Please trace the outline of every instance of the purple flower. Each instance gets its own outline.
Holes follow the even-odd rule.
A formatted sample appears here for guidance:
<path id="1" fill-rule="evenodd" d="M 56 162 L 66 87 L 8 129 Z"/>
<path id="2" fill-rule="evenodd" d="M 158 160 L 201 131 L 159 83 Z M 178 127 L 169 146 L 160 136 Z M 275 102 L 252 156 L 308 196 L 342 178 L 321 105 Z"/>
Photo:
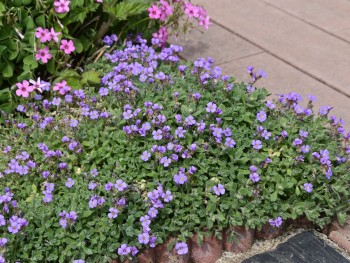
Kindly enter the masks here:
<path id="1" fill-rule="evenodd" d="M 160 161 L 161 165 L 162 163 L 164 167 L 168 167 L 169 166 L 171 162 L 171 158 L 166 157 L 162 157 Z"/>
<path id="2" fill-rule="evenodd" d="M 213 128 L 213 131 L 212 132 L 214 137 L 219 138 L 223 137 L 222 136 L 223 130 L 220 128 Z"/>
<path id="3" fill-rule="evenodd" d="M 131 251 L 131 248 L 126 245 L 127 244 L 122 244 L 120 248 L 118 248 L 118 254 L 122 256 L 124 255 L 128 255 Z"/>
<path id="4" fill-rule="evenodd" d="M 322 106 L 321 108 L 320 106 L 319 113 L 321 116 L 326 116 L 333 107 L 327 106 Z"/>
<path id="5" fill-rule="evenodd" d="M 180 174 L 175 174 L 173 178 L 175 183 L 178 184 L 182 184 L 186 183 L 188 179 L 187 178 L 187 177 L 184 173 L 180 172 L 178 173 Z"/>
<path id="6" fill-rule="evenodd" d="M 62 217 L 59 221 L 59 225 L 63 228 L 65 229 L 67 226 L 67 220 L 63 218 Z"/>
<path id="7" fill-rule="evenodd" d="M 313 185 L 310 183 L 305 183 L 304 185 L 304 189 L 307 193 L 311 193 L 313 189 Z"/>
<path id="8" fill-rule="evenodd" d="M 109 182 L 105 185 L 105 190 L 109 192 L 110 191 L 111 191 L 114 185 L 113 183 Z"/>
<path id="9" fill-rule="evenodd" d="M 153 207 L 149 209 L 148 214 L 151 218 L 155 218 L 157 216 L 158 212 L 159 211 L 155 208 Z"/>
<path id="10" fill-rule="evenodd" d="M 259 175 L 260 174 L 258 174 L 255 172 L 254 172 L 250 174 L 250 178 L 255 184 L 255 182 L 259 182 L 261 179 Z"/>
<path id="11" fill-rule="evenodd" d="M 308 145 L 305 145 L 301 146 L 300 150 L 304 153 L 308 153 L 310 150 L 310 146 Z"/>
<path id="12" fill-rule="evenodd" d="M 115 184 L 115 188 L 119 191 L 121 192 L 125 190 L 127 188 L 127 184 L 123 181 L 120 179 L 118 179 Z"/>
<path id="13" fill-rule="evenodd" d="M 252 165 L 253 166 L 249 166 L 251 167 L 249 168 L 252 173 L 256 172 L 258 169 L 256 166 Z"/>
<path id="14" fill-rule="evenodd" d="M 0 238 L 0 247 L 4 247 L 8 241 L 7 238 Z"/>
<path id="15" fill-rule="evenodd" d="M 265 129 L 262 133 L 262 137 L 267 140 L 270 138 L 271 134 L 271 132 L 269 132 L 266 130 Z"/>
<path id="16" fill-rule="evenodd" d="M 64 162 L 60 163 L 59 162 L 58 168 L 62 170 L 62 169 L 66 169 L 68 166 L 68 164 Z"/>
<path id="17" fill-rule="evenodd" d="M 101 88 L 100 87 L 99 94 L 101 97 L 106 96 L 108 95 L 109 91 L 107 88 Z"/>
<path id="18" fill-rule="evenodd" d="M 289 136 L 288 135 L 287 131 L 283 130 L 281 133 L 281 136 L 285 138 Z"/>
<path id="19" fill-rule="evenodd" d="M 192 143 L 194 144 L 191 144 L 189 148 L 191 151 L 195 151 L 197 148 L 197 147 L 196 143 Z"/>
<path id="20" fill-rule="evenodd" d="M 89 113 L 90 119 L 98 119 L 99 115 L 98 111 L 94 110 L 95 111 L 92 111 Z"/>
<path id="21" fill-rule="evenodd" d="M 314 96 L 310 94 L 308 96 L 310 102 L 313 102 L 317 100 L 318 99 Z"/>
<path id="22" fill-rule="evenodd" d="M 94 168 L 94 169 L 90 171 L 90 173 L 93 177 L 97 177 L 99 173 L 98 172 L 96 168 Z"/>
<path id="23" fill-rule="evenodd" d="M 326 177 L 329 181 L 330 179 L 333 174 L 331 167 L 329 167 L 326 173 Z"/>
<path id="24" fill-rule="evenodd" d="M 258 150 L 262 148 L 262 144 L 260 140 L 253 140 L 252 143 L 253 148 Z"/>
<path id="25" fill-rule="evenodd" d="M 308 136 L 308 132 L 300 130 L 299 133 L 300 136 L 304 138 L 307 138 Z"/>
<path id="26" fill-rule="evenodd" d="M 169 202 L 173 200 L 173 197 L 171 191 L 167 190 L 166 192 L 162 194 L 162 199 L 163 197 L 164 202 Z"/>
<path id="27" fill-rule="evenodd" d="M 282 224 L 282 218 L 280 217 L 275 218 L 277 219 L 270 219 L 269 222 L 271 226 L 280 227 Z"/>
<path id="28" fill-rule="evenodd" d="M 68 178 L 66 183 L 65 184 L 67 188 L 72 188 L 75 183 L 73 179 L 72 178 Z"/>
<path id="29" fill-rule="evenodd" d="M 212 190 L 213 190 L 215 194 L 219 196 L 224 194 L 225 193 L 225 189 L 223 185 L 222 184 L 218 184 L 218 185 L 213 187 Z"/>
<path id="30" fill-rule="evenodd" d="M 148 244 L 149 242 L 149 238 L 150 238 L 148 233 L 143 233 L 138 235 L 138 240 L 140 244 Z"/>
<path id="31" fill-rule="evenodd" d="M 196 122 L 193 116 L 189 115 L 191 116 L 186 117 L 185 120 L 186 125 L 191 126 L 196 124 Z"/>
<path id="32" fill-rule="evenodd" d="M 79 124 L 78 120 L 74 119 L 71 120 L 69 125 L 71 126 L 69 127 L 73 127 L 73 128 L 78 126 L 78 122 Z"/>
<path id="33" fill-rule="evenodd" d="M 183 127 L 178 127 L 175 131 L 175 135 L 179 138 L 184 138 L 184 136 L 186 132 Z"/>
<path id="34" fill-rule="evenodd" d="M 130 247 L 131 251 L 131 255 L 134 256 L 136 256 L 139 251 L 135 246 L 131 246 L 133 247 Z"/>
<path id="35" fill-rule="evenodd" d="M 300 138 L 296 138 L 293 142 L 293 144 L 294 146 L 301 145 L 303 142 Z"/>
<path id="36" fill-rule="evenodd" d="M 233 147 L 237 144 L 236 143 L 232 138 L 228 137 L 227 139 L 226 137 L 225 146 L 231 148 L 235 148 Z"/>
<path id="37" fill-rule="evenodd" d="M 89 190 L 93 190 L 97 187 L 97 183 L 93 182 L 89 182 L 88 187 Z"/>
<path id="38" fill-rule="evenodd" d="M 108 217 L 111 219 L 113 219 L 117 217 L 119 212 L 116 208 L 110 208 L 109 211 L 111 213 L 108 213 Z"/>
<path id="39" fill-rule="evenodd" d="M 60 105 L 61 101 L 61 99 L 56 97 L 54 99 L 53 97 L 52 104 L 53 105 L 58 107 Z"/>
<path id="40" fill-rule="evenodd" d="M 206 111 L 209 113 L 215 113 L 217 109 L 217 105 L 215 103 L 211 102 L 209 102 L 206 107 Z"/>
<path id="41" fill-rule="evenodd" d="M 155 140 L 160 140 L 164 137 L 162 136 L 163 134 L 162 130 L 158 129 L 159 130 L 154 130 L 152 133 L 154 141 Z"/>
<path id="42" fill-rule="evenodd" d="M 193 166 L 190 166 L 188 170 L 188 171 L 190 174 L 194 174 L 197 170 L 197 168 Z"/>
<path id="43" fill-rule="evenodd" d="M 0 214 L 0 226 L 2 226 L 6 225 L 6 221 L 3 215 Z"/>
<path id="44" fill-rule="evenodd" d="M 265 112 L 264 111 L 260 111 L 257 115 L 256 117 L 258 121 L 262 122 L 266 121 L 267 117 Z"/>
<path id="45" fill-rule="evenodd" d="M 131 110 L 126 110 L 128 111 L 124 111 L 123 114 L 123 118 L 126 120 L 128 120 L 134 117 L 134 116 Z"/>
<path id="46" fill-rule="evenodd" d="M 268 101 L 264 104 L 270 109 L 274 109 L 276 106 L 272 101 Z"/>
<path id="47" fill-rule="evenodd" d="M 141 156 L 141 159 L 144 161 L 148 161 L 150 159 L 151 155 L 148 151 L 144 151 Z"/>
<path id="48" fill-rule="evenodd" d="M 177 254 L 179 255 L 183 255 L 188 253 L 188 245 L 184 242 L 179 242 L 181 243 L 177 243 L 175 246 L 176 251 L 177 249 Z"/>

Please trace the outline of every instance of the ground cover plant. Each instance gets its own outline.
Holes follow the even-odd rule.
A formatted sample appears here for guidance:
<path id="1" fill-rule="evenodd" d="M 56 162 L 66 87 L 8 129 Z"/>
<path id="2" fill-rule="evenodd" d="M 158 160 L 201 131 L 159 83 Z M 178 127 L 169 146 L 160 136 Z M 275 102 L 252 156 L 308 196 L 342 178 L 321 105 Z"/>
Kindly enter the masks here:
<path id="1" fill-rule="evenodd" d="M 286 94 L 273 101 L 267 100 L 268 91 L 254 87 L 255 82 L 267 74 L 248 66 L 251 80 L 249 84 L 235 82 L 234 78 L 222 74 L 220 68 L 212 65 L 214 60 L 201 58 L 192 63 L 185 63 L 177 57 L 182 47 L 171 45 L 158 52 L 139 36 L 126 43 L 125 47 L 113 51 L 97 63 L 89 66 L 103 75 L 100 86 L 75 89 L 64 81 L 54 84 L 42 81 L 35 86 L 25 81 L 18 84 L 17 95 L 22 97 L 15 117 L 7 114 L 5 124 L 0 127 L 0 181 L 1 189 L 0 242 L 2 257 L 8 261 L 31 262 L 106 262 L 119 257 L 123 259 L 137 256 L 143 249 L 152 248 L 173 236 L 178 254 L 186 254 L 188 250 L 186 241 L 196 232 L 201 240 L 205 232 L 212 231 L 218 235 L 224 227 L 243 225 L 257 229 L 266 223 L 279 228 L 283 222 L 304 215 L 322 228 L 335 214 L 343 223 L 348 205 L 350 134 L 345 133 L 342 120 L 328 116 L 331 107 L 326 106 L 314 111 L 313 106 L 314 97 L 310 96 L 306 105 L 302 106 L 302 97 L 295 93 Z"/>

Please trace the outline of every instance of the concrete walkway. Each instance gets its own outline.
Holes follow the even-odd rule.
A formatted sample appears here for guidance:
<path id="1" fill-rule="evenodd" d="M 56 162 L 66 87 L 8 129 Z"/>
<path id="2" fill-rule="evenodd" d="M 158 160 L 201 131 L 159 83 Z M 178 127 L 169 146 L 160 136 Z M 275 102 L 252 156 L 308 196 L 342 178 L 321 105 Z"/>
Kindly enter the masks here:
<path id="1" fill-rule="evenodd" d="M 350 128 L 350 0 L 208 0 L 196 0 L 195 3 L 201 4 L 207 9 L 213 24 L 208 30 L 202 33 L 195 30 L 188 36 L 189 40 L 179 39 L 176 43 L 183 45 L 185 58 L 193 60 L 199 57 L 213 57 L 216 65 L 220 65 L 225 73 L 236 76 L 238 80 L 248 80 L 245 66 L 252 65 L 267 72 L 268 77 L 258 82 L 257 86 L 264 86 L 273 94 L 280 94 L 294 91 L 306 96 L 313 93 L 318 99 L 316 106 L 329 105 L 335 107 L 331 114 L 344 118 L 348 131 Z"/>

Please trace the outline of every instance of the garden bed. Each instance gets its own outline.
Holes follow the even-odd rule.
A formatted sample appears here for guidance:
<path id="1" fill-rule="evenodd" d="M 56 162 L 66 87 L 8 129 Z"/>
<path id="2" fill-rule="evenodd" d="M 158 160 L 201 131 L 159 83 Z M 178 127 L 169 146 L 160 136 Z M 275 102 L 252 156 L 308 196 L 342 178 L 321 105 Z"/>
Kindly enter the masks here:
<path id="1" fill-rule="evenodd" d="M 147 45 L 147 41 L 138 36 L 127 41 L 125 47 L 106 54 L 105 58 L 86 68 L 102 75 L 101 85 L 75 89 L 62 80 L 55 83 L 41 83 L 42 94 L 33 88 L 27 90 L 28 95 L 17 108 L 16 116 L 7 115 L 0 134 L 0 147 L 3 153 L 0 157 L 3 217 L 1 231 L 8 244 L 3 243 L 4 255 L 11 261 L 23 260 L 65 262 L 108 262 L 118 257 L 121 261 L 139 257 L 156 257 L 163 262 L 192 260 L 198 262 L 213 262 L 221 257 L 222 250 L 244 251 L 252 245 L 254 236 L 261 238 L 275 238 L 281 234 L 290 221 L 306 216 L 308 221 L 296 220 L 303 225 L 309 221 L 322 229 L 336 216 L 342 224 L 345 220 L 349 197 L 349 174 L 350 134 L 345 133 L 342 120 L 328 116 L 331 107 L 325 106 L 317 111 L 313 109 L 314 96 L 310 96 L 306 105 L 301 105 L 302 97 L 295 93 L 281 95 L 276 101 L 267 101 L 267 89 L 255 89 L 254 84 L 266 74 L 251 67 L 247 68 L 251 83 L 238 83 L 233 77 L 222 75 L 220 67 L 213 67 L 213 59 L 200 58 L 193 63 L 185 63 L 176 56 L 183 48 L 173 45 L 158 51 L 156 47 Z M 231 236 L 232 229 L 241 234 L 239 244 L 232 243 Z M 26 89 L 29 84 L 24 81 L 19 85 L 19 90 Z"/>

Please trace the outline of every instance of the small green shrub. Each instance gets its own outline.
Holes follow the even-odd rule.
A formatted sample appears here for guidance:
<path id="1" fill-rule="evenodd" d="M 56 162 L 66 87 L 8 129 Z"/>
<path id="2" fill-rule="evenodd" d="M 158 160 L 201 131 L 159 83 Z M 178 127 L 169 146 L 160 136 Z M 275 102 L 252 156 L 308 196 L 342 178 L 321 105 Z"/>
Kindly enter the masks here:
<path id="1" fill-rule="evenodd" d="M 17 83 L 25 80 L 41 78 L 53 81 L 57 76 L 56 82 L 65 79 L 70 85 L 81 88 L 89 78 L 81 79 L 80 76 L 86 64 L 98 59 L 112 43 L 116 44 L 118 38 L 124 40 L 129 33 L 142 33 L 144 37 L 151 39 L 152 34 L 156 37 L 159 45 L 164 46 L 169 34 L 176 34 L 181 31 L 187 31 L 194 26 L 192 20 L 205 27 L 209 26 L 209 18 L 204 9 L 187 1 L 179 1 L 123 0 L 44 0 L 37 1 L 18 0 L 5 0 L 0 3 L 0 69 L 0 109 L 10 112 L 17 102 L 17 98 L 12 91 Z M 101 39 L 109 32 L 117 32 L 118 36 L 114 36 L 113 40 L 108 36 L 102 40 L 105 44 L 103 47 Z M 188 17 L 185 23 L 180 23 L 184 16 Z M 91 72 L 92 78 L 96 80 L 96 75 Z M 151 10 L 156 10 L 154 15 Z"/>
<path id="2" fill-rule="evenodd" d="M 253 79 L 251 85 L 235 82 L 234 78 L 221 75 L 220 67 L 213 67 L 211 59 L 198 59 L 193 63 L 183 64 L 176 55 L 182 48 L 174 45 L 157 52 L 138 36 L 135 43 L 128 41 L 123 49 L 114 51 L 99 62 L 87 67 L 103 74 L 101 88 L 87 87 L 82 90 L 72 90 L 65 83 L 51 85 L 44 82 L 42 95 L 33 90 L 18 108 L 18 116 L 6 115 L 6 125 L 1 126 L 0 185 L 5 189 L 1 196 L 2 217 L 0 221 L 0 237 L 9 240 L 3 247 L 3 255 L 8 261 L 67 262 L 81 258 L 89 262 L 106 262 L 120 255 L 124 258 L 133 255 L 139 250 L 162 243 L 170 236 L 184 242 L 195 233 L 208 229 L 217 232 L 224 227 L 240 225 L 255 228 L 267 223 L 279 227 L 283 220 L 294 219 L 303 215 L 320 226 L 326 225 L 335 214 L 343 221 L 349 198 L 349 135 L 345 134 L 342 121 L 335 118 L 327 119 L 330 107 L 322 107 L 318 113 L 312 110 L 312 96 L 306 108 L 301 106 L 301 97 L 295 93 L 283 95 L 276 101 L 266 101 L 268 93 L 265 89 L 255 89 L 252 84 L 265 74 L 247 68 Z"/>

